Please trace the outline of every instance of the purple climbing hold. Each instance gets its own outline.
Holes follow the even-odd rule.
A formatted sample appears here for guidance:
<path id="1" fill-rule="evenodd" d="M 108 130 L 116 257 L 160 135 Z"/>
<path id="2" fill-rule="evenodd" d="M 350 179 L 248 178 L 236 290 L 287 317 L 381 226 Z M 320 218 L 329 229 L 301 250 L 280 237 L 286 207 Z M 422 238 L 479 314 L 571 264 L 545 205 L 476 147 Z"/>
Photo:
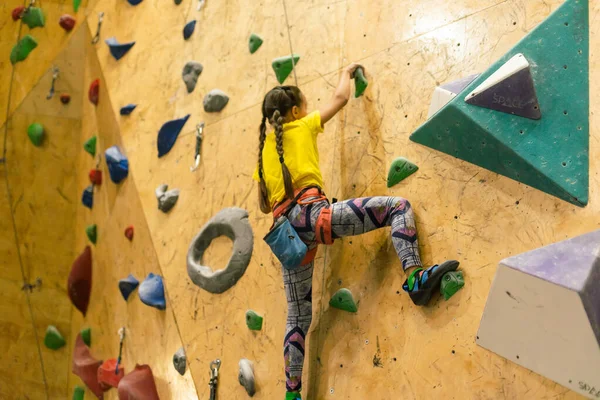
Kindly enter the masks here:
<path id="1" fill-rule="evenodd" d="M 194 20 L 189 22 L 185 25 L 185 26 L 183 30 L 183 35 L 185 40 L 189 39 L 193 33 L 195 29 L 196 23 L 198 21 Z"/>
<path id="2" fill-rule="evenodd" d="M 105 151 L 105 155 L 106 161 L 109 171 L 110 177 L 113 182 L 117 184 L 119 183 L 128 176 L 128 161 L 117 146 L 112 146 Z"/>
<path id="3" fill-rule="evenodd" d="M 128 115 L 132 113 L 133 111 L 137 106 L 136 104 L 128 104 L 120 109 L 120 115 Z"/>
<path id="4" fill-rule="evenodd" d="M 90 185 L 84 189 L 82 196 L 82 204 L 90 209 L 92 209 L 93 205 L 93 185 Z"/>
<path id="5" fill-rule="evenodd" d="M 113 57 L 117 60 L 121 59 L 133 46 L 135 42 L 122 43 L 118 43 L 115 37 L 110 38 L 105 40 L 106 44 L 109 46 L 109 49 Z"/>
<path id="6" fill-rule="evenodd" d="M 188 113 L 185 117 L 167 122 L 161 128 L 158 134 L 157 144 L 158 152 L 158 157 L 161 157 L 169 152 L 174 145 L 177 138 L 180 132 L 190 116 Z"/>
<path id="7" fill-rule="evenodd" d="M 154 307 L 160 310 L 166 310 L 166 302 L 165 298 L 163 282 L 161 276 L 149 273 L 148 277 L 142 282 L 140 286 L 138 291 L 140 299 L 143 303 L 149 306 Z"/>
<path id="8" fill-rule="evenodd" d="M 118 286 L 121 293 L 126 302 L 131 293 L 138 287 L 139 283 L 139 282 L 131 273 L 129 276 L 123 279 L 119 280 Z"/>

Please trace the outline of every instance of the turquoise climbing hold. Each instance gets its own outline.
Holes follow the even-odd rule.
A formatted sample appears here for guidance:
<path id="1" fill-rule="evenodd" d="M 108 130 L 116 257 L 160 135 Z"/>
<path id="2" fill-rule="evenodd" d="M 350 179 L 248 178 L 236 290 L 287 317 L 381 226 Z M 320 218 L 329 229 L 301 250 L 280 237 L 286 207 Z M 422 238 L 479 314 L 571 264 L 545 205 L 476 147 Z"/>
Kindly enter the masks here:
<path id="1" fill-rule="evenodd" d="M 329 305 L 336 308 L 353 313 L 357 313 L 357 305 L 353 298 L 351 291 L 345 288 L 342 288 L 335 293 L 330 300 Z"/>
<path id="2" fill-rule="evenodd" d="M 360 67 L 355 70 L 354 76 L 355 84 L 355 98 L 357 98 L 361 96 L 364 92 L 368 85 L 368 82 L 364 74 L 364 69 Z"/>
<path id="3" fill-rule="evenodd" d="M 263 319 L 263 317 L 262 317 L 255 312 L 251 310 L 248 310 L 246 314 L 246 323 L 249 329 L 251 330 L 255 330 L 257 331 L 262 329 Z"/>
<path id="4" fill-rule="evenodd" d="M 42 143 L 44 138 L 44 128 L 41 124 L 37 123 L 32 123 L 28 128 L 27 133 L 29 138 L 33 144 L 37 147 L 41 146 Z"/>
<path id="5" fill-rule="evenodd" d="M 93 224 L 86 227 L 86 234 L 89 240 L 94 244 L 96 244 L 97 238 L 97 225 L 95 224 Z"/>
<path id="6" fill-rule="evenodd" d="M 31 51 L 37 47 L 37 42 L 31 35 L 27 34 L 21 39 L 18 42 L 13 48 L 10 55 L 10 60 L 13 65 L 18 62 L 23 61 L 27 58 Z"/>
<path id="7" fill-rule="evenodd" d="M 159 158 L 166 154 L 172 149 L 179 134 L 182 129 L 189 118 L 191 114 L 189 114 L 182 118 L 170 121 L 164 124 L 159 131 L 157 140 L 158 156 Z"/>
<path id="8" fill-rule="evenodd" d="M 272 67 L 276 75 L 277 80 L 280 84 L 284 84 L 283 83 L 292 71 L 299 60 L 301 56 L 294 54 L 290 56 L 286 56 L 277 58 L 272 61 Z"/>
<path id="9" fill-rule="evenodd" d="M 388 173 L 387 182 L 387 188 L 391 187 L 395 185 L 406 178 L 414 173 L 418 170 L 417 166 L 409 160 L 403 157 L 398 157 L 393 161 Z"/>
<path id="10" fill-rule="evenodd" d="M 93 137 L 87 140 L 84 144 L 84 150 L 90 154 L 94 157 L 96 153 L 97 136 L 93 136 Z"/>
<path id="11" fill-rule="evenodd" d="M 54 350 L 56 350 L 64 346 L 66 343 L 65 339 L 55 326 L 51 325 L 47 327 L 47 328 L 44 340 L 44 343 L 47 348 Z"/>
<path id="12" fill-rule="evenodd" d="M 80 334 L 85 344 L 89 347 L 91 346 L 91 328 L 89 327 L 87 328 L 83 328 L 80 332 Z"/>
<path id="13" fill-rule="evenodd" d="M 251 54 L 255 53 L 261 46 L 263 43 L 263 39 L 259 36 L 253 33 L 252 33 L 249 39 L 249 50 Z"/>
<path id="14" fill-rule="evenodd" d="M 22 17 L 22 21 L 27 24 L 30 29 L 37 27 L 44 27 L 45 23 L 45 19 L 43 13 L 41 9 L 37 7 L 28 7 L 25 11 Z"/>

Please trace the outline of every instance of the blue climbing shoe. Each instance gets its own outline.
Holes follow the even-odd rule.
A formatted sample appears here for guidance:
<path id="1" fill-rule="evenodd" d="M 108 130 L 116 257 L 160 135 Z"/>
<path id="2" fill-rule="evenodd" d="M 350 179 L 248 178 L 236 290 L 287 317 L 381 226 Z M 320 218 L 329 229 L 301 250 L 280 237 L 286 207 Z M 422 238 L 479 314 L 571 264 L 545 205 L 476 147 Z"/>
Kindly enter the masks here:
<path id="1" fill-rule="evenodd" d="M 439 290 L 440 285 L 443 275 L 448 272 L 458 270 L 459 262 L 455 260 L 450 260 L 439 265 L 435 265 L 425 270 L 419 268 L 413 271 L 403 285 L 403 289 L 408 292 L 414 304 L 419 305 L 427 305 L 429 302 L 434 291 Z"/>

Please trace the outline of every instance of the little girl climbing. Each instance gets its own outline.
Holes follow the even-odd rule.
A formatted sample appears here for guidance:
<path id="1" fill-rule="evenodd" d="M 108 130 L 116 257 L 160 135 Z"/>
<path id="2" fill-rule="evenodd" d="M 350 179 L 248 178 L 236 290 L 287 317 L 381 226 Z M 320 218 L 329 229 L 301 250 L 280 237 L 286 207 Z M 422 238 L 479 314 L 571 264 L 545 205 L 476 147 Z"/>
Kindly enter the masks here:
<path id="1" fill-rule="evenodd" d="M 301 399 L 300 393 L 305 350 L 305 339 L 312 320 L 312 286 L 313 262 L 318 244 L 331 244 L 337 238 L 362 234 L 386 226 L 391 226 L 391 239 L 407 278 L 402 286 L 416 305 L 427 305 L 434 290 L 439 289 L 440 281 L 445 273 L 457 269 L 459 262 L 451 260 L 424 270 L 419 256 L 415 218 L 409 201 L 403 198 L 378 196 L 352 199 L 330 204 L 322 190 L 324 184 L 319 165 L 317 137 L 323 130 L 324 125 L 336 115 L 348 102 L 350 95 L 350 82 L 357 68 L 363 68 L 357 64 L 351 64 L 343 72 L 332 99 L 319 110 L 307 114 L 307 99 L 296 86 L 277 86 L 267 93 L 262 104 L 262 120 L 260 126 L 258 165 L 253 178 L 259 182 L 259 200 L 261 211 L 265 213 L 273 212 L 275 221 L 285 215 L 308 250 L 300 266 L 292 269 L 282 268 L 288 308 L 284 348 L 287 400 Z M 267 121 L 275 130 L 267 133 Z"/>

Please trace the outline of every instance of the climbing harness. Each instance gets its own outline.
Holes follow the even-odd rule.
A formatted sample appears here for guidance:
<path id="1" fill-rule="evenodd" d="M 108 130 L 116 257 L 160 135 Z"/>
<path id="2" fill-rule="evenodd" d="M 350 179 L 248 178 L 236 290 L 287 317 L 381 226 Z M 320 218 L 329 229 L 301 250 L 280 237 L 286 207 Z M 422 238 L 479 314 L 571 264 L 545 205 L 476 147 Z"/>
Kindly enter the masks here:
<path id="1" fill-rule="evenodd" d="M 46 98 L 48 100 L 52 98 L 55 92 L 55 84 L 57 77 L 58 79 L 59 73 L 60 71 L 58 67 L 54 66 L 53 65 L 52 72 L 53 70 L 52 81 L 51 86 L 48 94 Z"/>
<path id="2" fill-rule="evenodd" d="M 92 44 L 96 44 L 99 40 L 100 36 L 100 32 L 102 23 L 103 22 L 104 12 L 99 12 L 98 17 L 98 22 L 97 31 L 93 39 L 92 40 Z"/>
<path id="3" fill-rule="evenodd" d="M 204 121 L 196 126 L 197 129 L 196 134 L 196 144 L 194 162 L 194 166 L 190 167 L 190 171 L 192 172 L 196 171 L 199 165 L 201 157 L 201 146 L 203 138 Z"/>
<path id="4" fill-rule="evenodd" d="M 122 357 L 122 353 L 123 343 L 125 336 L 125 327 L 123 327 L 119 329 L 118 333 L 120 337 L 119 355 L 118 356 L 115 371 L 115 375 L 119 375 L 119 366 L 121 362 Z"/>
<path id="5" fill-rule="evenodd" d="M 218 372 L 220 368 L 221 364 L 221 360 L 220 359 L 216 359 L 210 363 L 210 378 L 209 382 L 210 392 L 210 400 L 216 400 L 216 395 L 218 380 Z"/>

